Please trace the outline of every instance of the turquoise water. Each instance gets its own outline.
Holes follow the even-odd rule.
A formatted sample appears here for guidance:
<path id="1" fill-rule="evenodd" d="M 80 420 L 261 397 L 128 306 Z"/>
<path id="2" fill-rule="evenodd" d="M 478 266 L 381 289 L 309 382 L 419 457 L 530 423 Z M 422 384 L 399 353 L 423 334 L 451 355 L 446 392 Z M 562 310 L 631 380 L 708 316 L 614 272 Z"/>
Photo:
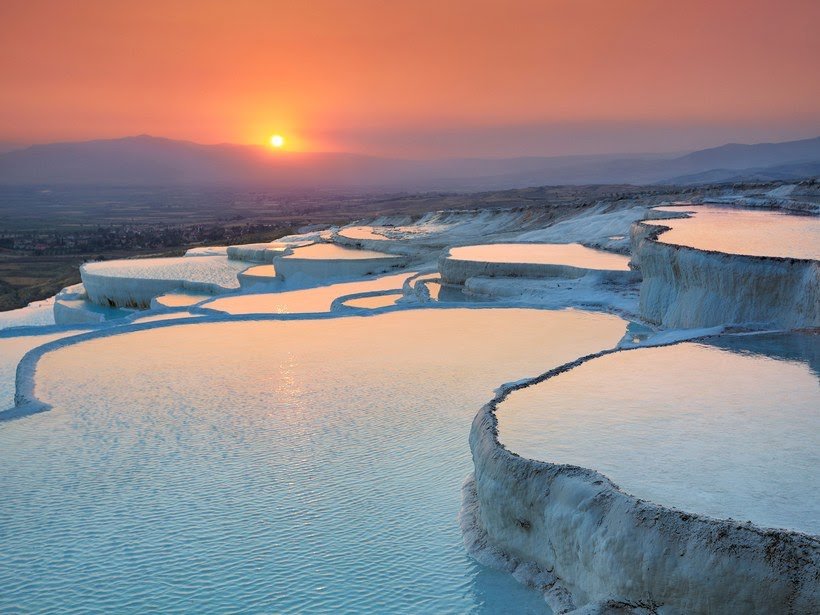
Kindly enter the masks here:
<path id="1" fill-rule="evenodd" d="M 498 408 L 499 441 L 511 450 L 525 457 L 592 468 L 604 473 L 624 490 L 640 498 L 692 512 L 752 522 L 759 525 L 820 534 L 820 381 L 820 336 L 808 334 L 771 334 L 714 338 L 703 343 L 684 343 L 667 347 L 630 350 L 598 358 L 536 385 L 512 393 Z"/>
<path id="2" fill-rule="evenodd" d="M 86 342 L 46 355 L 38 366 L 36 395 L 54 406 L 51 411 L 0 424 L 3 469 L 0 482 L 0 612 L 389 613 L 547 613 L 540 595 L 517 584 L 508 574 L 480 567 L 464 553 L 457 521 L 461 481 L 472 468 L 467 441 L 470 421 L 498 384 L 536 373 L 617 342 L 626 326 L 619 318 L 567 311 L 451 309 L 418 311 L 330 320 L 177 325 Z"/>

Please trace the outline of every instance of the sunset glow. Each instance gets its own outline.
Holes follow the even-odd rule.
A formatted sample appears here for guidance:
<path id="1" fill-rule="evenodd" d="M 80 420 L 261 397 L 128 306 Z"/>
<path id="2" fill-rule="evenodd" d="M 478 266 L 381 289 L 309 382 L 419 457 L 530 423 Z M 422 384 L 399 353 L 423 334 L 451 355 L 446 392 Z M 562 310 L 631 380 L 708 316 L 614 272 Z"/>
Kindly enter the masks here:
<path id="1" fill-rule="evenodd" d="M 820 0 L 141 0 L 0 0 L 0 578 L 0 613 L 394 613 L 575 613 L 820 614 L 820 386 Z"/>
<path id="2" fill-rule="evenodd" d="M 678 151 L 733 141 L 746 142 L 810 137 L 820 123 L 820 88 L 815 63 L 820 54 L 820 3 L 813 0 L 788 0 L 784 2 L 612 0 L 514 0 L 508 3 L 422 0 L 404 3 L 363 0 L 347 3 L 320 0 L 309 3 L 250 0 L 240 3 L 177 1 L 122 4 L 93 0 L 74 2 L 6 0 L 0 12 L 0 141 L 27 143 L 119 137 L 143 133 L 204 143 L 262 143 L 272 135 L 271 118 L 288 129 L 287 150 L 353 151 L 376 155 L 420 156 L 594 153 L 604 151 Z M 289 136 L 298 131 L 299 144 Z"/>

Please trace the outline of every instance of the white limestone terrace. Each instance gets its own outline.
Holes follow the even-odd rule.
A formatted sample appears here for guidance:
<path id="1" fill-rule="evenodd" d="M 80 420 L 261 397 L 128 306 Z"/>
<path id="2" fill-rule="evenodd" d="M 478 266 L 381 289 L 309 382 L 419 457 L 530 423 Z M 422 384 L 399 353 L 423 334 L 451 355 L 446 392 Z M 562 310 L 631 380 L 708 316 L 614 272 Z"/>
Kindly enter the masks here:
<path id="1" fill-rule="evenodd" d="M 820 217 L 788 215 L 769 212 L 706 209 L 697 214 L 698 208 L 686 206 L 654 213 L 658 216 L 688 216 L 689 209 L 695 211 L 693 218 L 663 222 L 647 221 L 635 223 L 630 232 L 633 249 L 632 263 L 641 270 L 640 315 L 649 322 L 671 328 L 694 328 L 725 324 L 770 328 L 799 328 L 820 326 Z M 734 233 L 750 246 L 746 250 L 733 237 Z M 667 232 L 679 242 L 667 239 Z"/>
<path id="2" fill-rule="evenodd" d="M 405 217 L 386 217 L 377 219 L 366 225 L 359 223 L 338 229 L 332 239 L 339 244 L 411 255 L 417 254 L 421 250 L 440 250 L 454 246 L 482 243 L 492 236 L 494 242 L 580 243 L 586 246 L 627 254 L 630 247 L 628 236 L 630 225 L 649 216 L 651 205 L 639 200 L 625 203 L 601 203 L 581 208 L 574 207 L 556 208 L 523 207 L 511 208 L 486 208 L 478 211 L 460 210 L 445 210 L 426 214 L 413 223 Z"/>
<path id="3" fill-rule="evenodd" d="M 182 291 L 171 291 L 153 299 L 151 305 L 151 309 L 174 309 L 187 308 L 209 300 L 213 299 L 213 294 L 197 293 Z"/>
<path id="4" fill-rule="evenodd" d="M 735 336 L 735 345 L 688 342 L 664 347 L 639 348 L 598 358 L 541 383 L 515 391 L 497 407 L 498 439 L 509 450 L 526 458 L 594 468 L 637 497 L 707 516 L 752 522 L 761 527 L 783 528 L 820 535 L 820 473 L 820 374 L 813 372 L 806 357 L 783 357 L 752 353 L 742 342 L 750 336 Z M 820 334 L 767 335 L 767 345 L 776 348 L 783 338 L 804 337 L 803 349 L 820 344 Z"/>
<path id="5" fill-rule="evenodd" d="M 630 241 L 637 247 L 632 260 L 645 276 L 640 306 L 646 322 L 661 329 L 658 338 L 700 335 L 676 330 L 682 327 L 716 327 L 736 323 L 759 328 L 818 326 L 811 316 L 818 308 L 817 259 L 730 254 L 662 242 L 663 228 L 648 222 L 632 223 L 647 217 L 687 215 L 678 211 L 659 211 L 642 204 L 615 207 L 605 204 L 558 216 L 534 209 L 434 213 L 416 222 L 384 219 L 357 230 L 284 238 L 270 244 L 196 249 L 177 261 L 201 266 L 176 277 L 158 277 L 145 259 L 107 263 L 89 275 L 104 304 L 151 306 L 150 319 L 205 317 L 201 320 L 245 320 L 280 313 L 284 318 L 331 317 L 357 311 L 357 315 L 407 309 L 436 308 L 435 292 L 454 288 L 440 285 L 429 267 L 443 250 L 483 242 L 527 243 L 527 250 L 554 250 L 533 242 L 558 242 L 561 250 L 587 250 L 592 246 L 623 254 Z M 476 417 L 471 438 L 477 481 L 467 481 L 462 519 L 466 543 L 478 559 L 506 567 L 520 579 L 542 589 L 557 613 L 577 607 L 600 608 L 609 600 L 629 604 L 634 612 L 708 612 L 716 604 L 742 604 L 738 612 L 765 612 L 778 599 L 795 613 L 817 612 L 817 538 L 730 521 L 719 521 L 669 508 L 670 501 L 654 505 L 620 491 L 608 478 L 585 468 L 524 460 L 505 449 L 497 440 L 494 408 L 507 394 L 530 381 L 503 387 L 497 398 Z M 504 304 L 546 307 L 591 306 L 612 313 L 638 315 L 637 273 L 625 268 L 589 269 L 579 277 L 520 278 L 520 263 L 510 263 L 519 269 L 500 277 L 487 274 L 464 277 L 463 288 L 470 296 L 491 297 Z M 414 269 L 387 276 L 365 276 L 350 264 L 370 258 L 338 258 L 339 252 L 367 254 L 350 246 L 375 251 L 390 272 L 396 266 Z M 172 321 L 136 323 L 131 316 L 98 324 L 91 338 L 122 325 L 129 327 L 178 326 Z M 63 296 L 64 308 L 90 311 L 84 296 Z M 219 269 L 231 283 L 218 291 L 230 293 L 210 300 L 218 274 L 207 269 Z M 792 585 L 785 589 L 776 582 L 769 596 L 760 595 L 770 580 L 789 578 Z M 39 316 L 28 313 L 8 321 L 37 325 Z M 532 515 L 541 505 L 556 507 L 540 521 Z M 701 575 L 708 573 L 725 580 L 725 592 Z M 253 287 L 240 286 L 242 272 L 255 279 Z M 285 279 L 274 279 L 286 262 L 292 269 Z M 623 255 L 591 251 L 598 256 L 626 261 Z M 481 490 L 495 508 L 481 506 Z M 668 299 L 666 312 L 650 310 Z M 687 294 L 680 290 L 700 284 L 699 291 Z M 534 267 L 574 267 L 535 262 Z M 506 265 L 482 259 L 482 266 Z M 253 275 L 253 262 L 263 268 Z M 314 266 L 310 277 L 303 268 Z M 191 312 L 165 313 L 186 308 Z"/>
<path id="6" fill-rule="evenodd" d="M 666 227 L 657 240 L 665 243 L 730 254 L 810 260 L 820 260 L 820 216 L 798 215 L 780 210 L 754 210 L 731 207 L 681 204 L 654 208 L 656 212 L 686 213 L 686 217 L 670 218 L 659 220 L 645 220 L 644 224 Z"/>
<path id="7" fill-rule="evenodd" d="M 286 237 L 274 242 L 228 246 L 226 250 L 226 253 L 230 259 L 260 263 L 272 263 L 274 258 L 289 253 L 292 249 L 311 244 L 313 241 L 309 239 L 304 239 L 300 237 L 289 242 Z"/>
<path id="8" fill-rule="evenodd" d="M 374 292 L 372 293 L 355 295 L 348 298 L 344 298 L 339 301 L 343 306 L 348 308 L 369 310 L 396 305 L 404 296 L 402 292 Z"/>
<path id="9" fill-rule="evenodd" d="M 154 297 L 179 288 L 194 291 L 217 294 L 239 289 L 237 274 L 248 267 L 247 263 L 231 260 L 224 256 L 196 256 L 198 257 L 153 258 L 97 262 L 84 264 L 80 269 L 81 277 L 89 299 L 94 303 L 116 307 L 148 308 Z"/>
<path id="10" fill-rule="evenodd" d="M 10 408 L 15 404 L 16 372 L 19 361 L 30 351 L 53 341 L 81 333 L 86 332 L 87 329 L 73 329 L 64 328 L 60 330 L 48 326 L 30 327 L 26 334 L 12 331 L 0 331 L 0 408 Z"/>
<path id="11" fill-rule="evenodd" d="M 805 182 L 801 184 L 784 184 L 771 189 L 761 191 L 747 190 L 740 192 L 728 187 L 719 194 L 693 195 L 692 202 L 706 204 L 731 205 L 746 208 L 773 208 L 798 213 L 820 215 L 820 203 L 817 198 L 820 191 L 816 182 L 811 183 Z"/>
<path id="12" fill-rule="evenodd" d="M 344 281 L 303 288 L 289 288 L 285 285 L 272 292 L 247 293 L 218 297 L 199 305 L 195 310 L 204 313 L 220 313 L 234 315 L 265 314 L 310 314 L 334 311 L 334 303 L 349 296 L 372 293 L 394 292 L 403 290 L 407 280 L 415 275 L 415 272 L 409 271 L 396 274 L 368 277 L 364 277 L 355 281 Z"/>
<path id="13" fill-rule="evenodd" d="M 290 253 L 293 249 L 310 245 L 314 243 L 328 241 L 332 238 L 335 228 L 314 230 L 301 229 L 298 234 L 285 236 L 270 242 L 234 245 L 221 248 L 230 259 L 258 263 L 272 263 L 274 259 Z M 189 250 L 186 255 L 197 255 L 197 250 Z"/>
<path id="14" fill-rule="evenodd" d="M 243 289 L 262 284 L 269 284 L 278 278 L 274 265 L 258 265 L 250 267 L 239 273 L 238 277 L 240 285 Z"/>
<path id="15" fill-rule="evenodd" d="M 297 248 L 274 259 L 276 277 L 281 280 L 287 280 L 295 277 L 319 279 L 332 279 L 353 278 L 387 272 L 405 266 L 408 260 L 399 255 L 364 249 L 353 249 L 330 243 L 315 243 Z"/>
<path id="16" fill-rule="evenodd" d="M 54 324 L 54 297 L 45 300 L 33 302 L 25 307 L 7 311 L 0 312 L 0 331 L 7 329 L 18 327 L 27 327 L 46 326 Z"/>
<path id="17" fill-rule="evenodd" d="M 780 529 L 765 529 L 750 522 L 714 518 L 657 504 L 622 490 L 603 473 L 571 463 L 540 461 L 520 456 L 499 441 L 499 415 L 510 398 L 528 387 L 546 388 L 603 360 L 616 361 L 630 353 L 659 352 L 665 349 L 611 350 L 586 356 L 534 378 L 504 385 L 476 417 L 469 435 L 475 470 L 465 482 L 460 520 L 467 549 L 482 563 L 509 570 L 519 580 L 541 591 L 555 613 L 761 613 L 816 613 L 820 608 L 820 539 L 815 535 Z M 605 407 L 589 410 L 598 412 L 605 425 L 596 427 L 607 444 L 591 453 L 604 460 L 613 447 L 628 452 L 630 442 L 606 437 L 607 421 L 620 423 L 623 400 L 639 399 L 651 381 L 610 391 L 606 401 L 618 410 L 609 418 Z M 572 420 L 573 394 L 583 398 L 587 389 L 598 387 L 584 379 L 586 385 L 568 382 L 572 395 L 561 397 L 562 406 L 543 408 L 556 422 Z M 654 476 L 657 460 L 648 465 L 639 441 L 634 454 Z M 574 447 L 565 430 L 559 429 L 563 447 Z M 711 409 L 702 408 L 700 425 L 709 424 Z M 677 448 L 676 434 L 668 432 L 669 448 Z M 809 490 L 816 471 L 802 476 Z M 653 479 L 661 485 L 665 478 L 662 466 Z M 814 527 L 810 511 L 800 527 Z M 803 446 L 795 454 L 817 455 Z M 802 501 L 812 497 L 816 489 L 803 494 Z M 694 472 L 694 480 L 711 480 Z M 766 501 L 779 496 L 767 491 Z M 553 458 L 547 449 L 538 456 Z M 803 420 L 817 421 L 816 406 L 812 417 Z M 631 379 L 640 379 L 642 372 L 634 372 Z M 818 437 L 816 430 L 802 439 Z M 687 452 L 699 458 L 696 448 Z M 776 474 L 790 469 L 774 468 Z M 743 446 L 742 436 L 735 446 Z"/>
<path id="18" fill-rule="evenodd" d="M 495 243 L 451 248 L 439 261 L 439 269 L 443 283 L 462 286 L 469 278 L 476 277 L 579 278 L 593 271 L 612 281 L 631 281 L 636 277 L 630 269 L 628 257 L 591 249 L 578 244 Z"/>
<path id="19" fill-rule="evenodd" d="M 84 284 L 80 283 L 63 289 L 55 296 L 53 308 L 54 323 L 58 325 L 97 324 L 110 320 L 124 318 L 134 313 L 133 309 L 128 308 L 112 307 L 108 305 L 100 305 L 89 300 Z"/>

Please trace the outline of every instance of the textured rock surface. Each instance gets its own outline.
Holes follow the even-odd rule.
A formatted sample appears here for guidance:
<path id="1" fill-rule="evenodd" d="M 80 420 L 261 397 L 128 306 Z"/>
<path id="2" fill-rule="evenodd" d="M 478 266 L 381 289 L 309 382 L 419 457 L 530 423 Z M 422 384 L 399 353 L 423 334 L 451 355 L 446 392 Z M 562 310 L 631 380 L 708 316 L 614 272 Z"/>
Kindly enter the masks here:
<path id="1" fill-rule="evenodd" d="M 600 280 L 605 282 L 628 283 L 641 279 L 636 271 L 608 270 L 600 270 L 563 264 L 515 262 L 507 263 L 457 259 L 446 253 L 439 260 L 439 270 L 443 284 L 462 285 L 470 278 L 477 277 L 514 277 L 547 279 L 551 278 L 572 279 L 580 278 L 592 272 L 596 274 Z"/>
<path id="2" fill-rule="evenodd" d="M 820 262 L 813 260 L 728 254 L 665 243 L 656 240 L 666 227 L 636 223 L 631 233 L 633 244 L 633 264 L 639 264 L 643 277 L 640 298 L 640 314 L 648 321 L 672 328 L 707 327 L 722 324 L 737 324 L 787 328 L 820 327 Z"/>
<path id="3" fill-rule="evenodd" d="M 572 596 L 559 611 L 592 605 L 621 605 L 663 613 L 820 613 L 820 539 L 796 532 L 762 529 L 752 525 L 694 515 L 640 500 L 623 492 L 606 477 L 589 469 L 528 460 L 514 455 L 497 442 L 495 408 L 508 392 L 528 383 L 521 383 L 506 388 L 475 417 L 469 439 L 475 467 L 475 504 L 465 497 L 465 508 L 478 508 L 472 515 L 481 528 L 465 534 L 465 541 L 475 552 L 475 534 L 486 533 L 485 542 L 477 541 L 486 551 L 487 545 L 515 562 L 531 562 L 534 578 L 546 571 Z M 599 355 L 591 355 L 552 371 L 529 383 L 542 381 Z"/>

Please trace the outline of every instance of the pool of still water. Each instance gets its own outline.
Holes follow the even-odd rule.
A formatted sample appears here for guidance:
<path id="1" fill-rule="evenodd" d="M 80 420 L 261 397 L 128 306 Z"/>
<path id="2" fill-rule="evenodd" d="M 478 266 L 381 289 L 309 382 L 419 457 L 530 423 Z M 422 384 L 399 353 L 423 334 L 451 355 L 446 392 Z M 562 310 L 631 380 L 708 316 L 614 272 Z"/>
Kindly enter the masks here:
<path id="1" fill-rule="evenodd" d="M 588 269 L 628 271 L 629 258 L 625 256 L 589 248 L 576 243 L 566 244 L 511 243 L 499 243 L 458 247 L 449 249 L 449 257 L 458 260 L 500 263 L 523 263 L 565 265 Z"/>
<path id="2" fill-rule="evenodd" d="M 692 212 L 691 217 L 648 221 L 646 223 L 671 227 L 658 237 L 661 242 L 733 254 L 795 258 L 820 260 L 820 217 L 791 214 L 772 210 L 750 210 L 731 207 L 682 205 L 658 207 L 657 211 Z"/>
<path id="3" fill-rule="evenodd" d="M 172 308 L 181 307 L 188 307 L 213 298 L 213 295 L 180 291 L 170 292 L 155 298 L 154 300 L 159 306 Z"/>
<path id="4" fill-rule="evenodd" d="M 345 301 L 344 305 L 353 308 L 374 309 L 396 305 L 397 301 L 403 297 L 403 293 L 392 293 L 390 294 L 353 298 Z"/>
<path id="5" fill-rule="evenodd" d="M 293 253 L 282 257 L 284 259 L 308 259 L 331 260 L 350 260 L 392 258 L 398 258 L 397 256 L 387 253 L 370 250 L 349 248 L 330 243 L 317 243 L 294 249 Z"/>
<path id="6" fill-rule="evenodd" d="M 0 424 L 0 442 L 4 468 L 0 480 L 0 612 L 235 612 L 546 613 L 541 596 L 517 584 L 510 575 L 480 567 L 464 551 L 457 522 L 461 482 L 472 468 L 467 439 L 471 420 L 495 387 L 615 344 L 625 332 L 624 320 L 601 314 L 511 309 L 410 310 L 374 316 L 316 320 L 181 324 L 80 343 L 46 355 L 37 368 L 36 395 L 54 406 L 47 412 Z"/>
<path id="7" fill-rule="evenodd" d="M 204 304 L 203 307 L 234 315 L 246 314 L 320 313 L 329 311 L 334 300 L 344 296 L 363 292 L 395 290 L 401 290 L 405 280 L 415 274 L 415 272 L 403 272 L 405 273 L 365 278 L 352 282 L 344 282 L 304 289 L 269 293 L 235 295 L 217 298 Z"/>
<path id="8" fill-rule="evenodd" d="M 346 227 L 339 230 L 339 235 L 352 239 L 361 240 L 384 240 L 386 239 L 385 235 L 380 234 L 376 232 L 374 227 L 370 226 L 349 226 L 351 227 Z"/>
<path id="9" fill-rule="evenodd" d="M 87 330 L 78 328 L 68 331 L 30 335 L 0 337 L 0 411 L 10 408 L 14 403 L 16 372 L 18 363 L 26 353 L 35 348 L 55 340 L 85 332 Z M 0 451 L 0 459 L 2 459 L 2 451 Z"/>
<path id="10" fill-rule="evenodd" d="M 597 469 L 633 496 L 692 512 L 752 522 L 759 525 L 820 534 L 820 373 L 820 339 L 815 335 L 787 334 L 719 339 L 709 344 L 685 343 L 668 347 L 631 350 L 597 358 L 537 385 L 513 392 L 497 409 L 499 440 L 510 450 L 524 457 Z"/>

